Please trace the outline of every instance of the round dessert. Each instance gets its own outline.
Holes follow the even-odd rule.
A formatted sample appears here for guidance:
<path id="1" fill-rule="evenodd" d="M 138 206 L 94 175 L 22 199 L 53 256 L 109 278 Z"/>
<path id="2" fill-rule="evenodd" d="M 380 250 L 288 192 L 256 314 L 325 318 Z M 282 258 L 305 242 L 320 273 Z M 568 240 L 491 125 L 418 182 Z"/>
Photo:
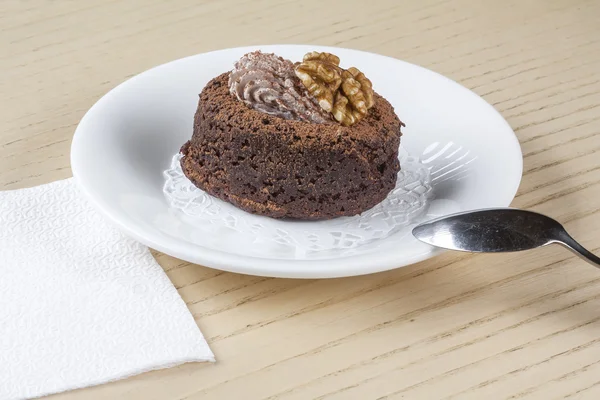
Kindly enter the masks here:
<path id="1" fill-rule="evenodd" d="M 248 212 L 271 217 L 313 220 L 356 215 L 371 208 L 383 200 L 395 186 L 399 168 L 398 153 L 402 124 L 388 101 L 371 91 L 371 108 L 361 117 L 355 109 L 346 108 L 358 116 L 352 125 L 345 126 L 320 106 L 323 97 L 310 97 L 311 90 L 278 69 L 261 83 L 263 77 L 255 74 L 237 79 L 237 74 L 242 68 L 214 77 L 201 92 L 194 123 L 193 136 L 182 148 L 181 166 L 184 173 L 197 187 Z M 289 67 L 298 68 L 286 60 L 278 59 Z M 290 96 L 281 96 L 282 90 Z"/>

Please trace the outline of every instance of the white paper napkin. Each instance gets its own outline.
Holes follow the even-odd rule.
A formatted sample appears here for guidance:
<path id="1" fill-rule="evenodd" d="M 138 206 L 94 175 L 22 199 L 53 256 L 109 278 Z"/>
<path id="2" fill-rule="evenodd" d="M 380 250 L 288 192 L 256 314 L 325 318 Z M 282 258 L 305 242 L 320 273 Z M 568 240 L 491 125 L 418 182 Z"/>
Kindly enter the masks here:
<path id="1" fill-rule="evenodd" d="M 214 357 L 186 306 L 162 269 L 155 261 L 146 247 L 123 235 L 90 206 L 78 189 L 73 178 L 28 189 L 0 192 L 0 399 L 23 399 L 108 382 L 147 371 L 195 361 L 214 361 Z"/>

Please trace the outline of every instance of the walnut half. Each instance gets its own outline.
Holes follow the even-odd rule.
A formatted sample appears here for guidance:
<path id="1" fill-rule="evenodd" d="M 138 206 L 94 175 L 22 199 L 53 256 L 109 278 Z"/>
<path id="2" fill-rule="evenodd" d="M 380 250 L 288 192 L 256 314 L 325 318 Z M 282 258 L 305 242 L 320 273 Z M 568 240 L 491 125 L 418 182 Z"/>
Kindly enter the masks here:
<path id="1" fill-rule="evenodd" d="M 311 94 L 317 99 L 320 106 L 327 112 L 331 112 L 333 107 L 334 95 L 342 83 L 342 78 L 341 76 L 342 70 L 339 66 L 339 58 L 333 54 L 327 53 L 312 52 L 305 55 L 302 63 L 296 65 L 295 70 L 296 75 Z"/>
<path id="2" fill-rule="evenodd" d="M 374 103 L 372 84 L 358 68 L 352 67 L 346 70 L 339 67 L 339 58 L 333 54 L 327 53 L 312 52 L 305 55 L 302 62 L 296 65 L 295 70 L 296 75 L 311 94 L 317 99 L 320 106 L 326 111 L 331 112 L 334 118 L 343 125 L 348 126 L 352 125 L 367 115 L 368 109 L 372 107 Z"/>

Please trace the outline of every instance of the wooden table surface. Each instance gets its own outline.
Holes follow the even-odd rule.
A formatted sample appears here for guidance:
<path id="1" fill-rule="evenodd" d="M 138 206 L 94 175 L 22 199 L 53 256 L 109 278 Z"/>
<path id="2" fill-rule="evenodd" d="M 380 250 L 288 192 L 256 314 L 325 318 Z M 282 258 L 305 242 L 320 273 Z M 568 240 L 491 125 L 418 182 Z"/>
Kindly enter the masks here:
<path id="1" fill-rule="evenodd" d="M 2 0 L 0 10 L 0 189 L 24 188 L 71 176 L 68 152 L 75 127 L 87 109 L 113 86 L 152 66 L 195 53 L 242 45 L 278 43 L 304 43 L 357 48 L 407 60 L 444 74 L 480 94 L 503 114 L 518 135 L 524 155 L 523 181 L 513 205 L 551 214 L 562 222 L 586 246 L 598 252 L 600 245 L 600 4 L 599 0 L 535 0 L 315 1 L 225 0 L 137 1 L 95 0 L 82 1 Z M 600 272 L 560 248 L 553 247 L 508 256 L 448 254 L 405 268 L 368 276 L 330 280 L 290 280 L 234 275 L 187 263 L 154 253 L 187 304 L 219 360 L 216 364 L 189 364 L 100 386 L 57 395 L 53 399 L 370 399 L 505 399 L 600 398 Z"/>

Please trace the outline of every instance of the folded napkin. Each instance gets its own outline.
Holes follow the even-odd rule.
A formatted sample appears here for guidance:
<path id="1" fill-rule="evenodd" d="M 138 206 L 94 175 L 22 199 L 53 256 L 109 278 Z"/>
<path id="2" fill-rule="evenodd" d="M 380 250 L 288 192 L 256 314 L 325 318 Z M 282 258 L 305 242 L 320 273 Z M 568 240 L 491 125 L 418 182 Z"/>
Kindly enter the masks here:
<path id="1" fill-rule="evenodd" d="M 195 361 L 214 361 L 213 355 L 185 304 L 162 269 L 155 261 L 146 247 L 123 235 L 91 207 L 79 191 L 73 178 L 28 189 L 0 192 L 0 399 L 16 399 L 29 398 L 102 383 L 152 370 Z"/>

